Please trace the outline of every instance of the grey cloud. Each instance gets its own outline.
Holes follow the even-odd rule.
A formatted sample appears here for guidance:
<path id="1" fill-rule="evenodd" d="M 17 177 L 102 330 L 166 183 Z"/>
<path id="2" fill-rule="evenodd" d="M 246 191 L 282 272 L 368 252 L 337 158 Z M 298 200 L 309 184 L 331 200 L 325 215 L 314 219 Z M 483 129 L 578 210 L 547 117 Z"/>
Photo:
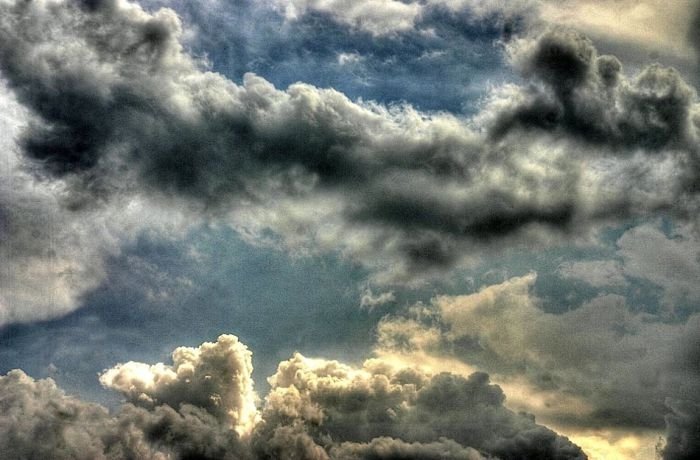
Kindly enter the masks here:
<path id="1" fill-rule="evenodd" d="M 0 452 L 4 458 L 50 458 L 70 460 L 81 459 L 105 459 L 128 458 L 148 460 L 163 460 L 167 458 L 240 459 L 246 457 L 236 434 L 202 409 L 189 405 L 182 406 L 178 412 L 168 406 L 160 406 L 150 411 L 126 404 L 116 415 L 110 415 L 105 408 L 98 405 L 81 401 L 67 395 L 55 385 L 51 379 L 35 381 L 17 369 L 0 378 L 2 415 L 0 415 Z"/>
<path id="2" fill-rule="evenodd" d="M 9 90 L 4 80 L 0 80 L 0 129 L 3 133 L 0 143 L 0 256 L 4 264 L 0 274 L 0 328 L 8 324 L 45 320 L 69 313 L 79 307 L 83 295 L 98 286 L 105 278 L 105 258 L 118 254 L 124 244 L 134 241 L 142 231 L 152 231 L 165 239 L 181 237 L 190 223 L 182 219 L 183 213 L 179 210 L 165 210 L 152 202 L 144 195 L 127 198 L 115 195 L 108 206 L 75 207 L 76 203 L 85 201 L 83 193 L 72 188 L 70 181 L 56 180 L 48 181 L 39 179 L 41 166 L 28 164 L 15 140 L 33 116 L 22 107 Z M 149 219 L 143 219 L 143 214 L 149 214 Z"/>
<path id="3" fill-rule="evenodd" d="M 300 214 L 297 207 L 315 201 L 319 192 L 337 200 L 330 215 L 317 214 L 300 222 L 261 222 L 288 237 L 289 228 L 315 228 L 328 221 L 342 226 L 341 232 L 365 232 L 351 253 L 384 251 L 407 264 L 409 271 L 419 272 L 425 267 L 450 268 L 460 257 L 458 248 L 466 238 L 484 239 L 489 230 L 506 235 L 527 224 L 557 225 L 571 218 L 568 205 L 551 204 L 515 203 L 509 193 L 468 181 L 469 169 L 480 162 L 482 146 L 465 122 L 445 114 L 427 116 L 407 107 L 391 109 L 374 104 L 356 104 L 337 92 L 298 83 L 281 92 L 259 76 L 247 75 L 241 87 L 216 74 L 204 72 L 179 44 L 180 25 L 172 10 L 161 10 L 151 16 L 132 3 L 116 2 L 99 8 L 68 1 L 54 4 L 3 3 L 1 69 L 19 100 L 33 110 L 35 120 L 23 133 L 22 145 L 35 171 L 66 182 L 75 196 L 74 207 L 93 196 L 140 193 L 142 187 L 165 196 L 184 197 L 206 209 L 231 209 L 269 203 L 281 195 L 297 199 L 286 207 L 278 203 L 277 214 L 288 220 Z M 466 198 L 446 200 L 430 190 L 447 181 Z M 492 217 L 483 199 L 499 204 Z M 414 216 L 408 228 L 401 220 L 408 215 Z M 373 232 L 376 236 L 369 242 L 360 240 Z M 240 224 L 255 227 L 256 221 Z"/>
<path id="4" fill-rule="evenodd" d="M 151 367 L 134 363 L 118 366 L 102 375 L 103 383 L 123 393 L 131 403 L 124 404 L 114 415 L 99 405 L 81 401 L 66 394 L 50 379 L 36 381 L 17 369 L 1 377 L 0 453 L 6 458 L 107 459 L 128 458 L 150 460 L 179 459 L 244 459 L 252 458 L 241 436 L 255 421 L 255 401 L 250 378 L 250 352 L 232 336 L 222 336 L 214 343 L 206 343 L 197 348 L 179 348 L 174 353 L 175 367 L 158 364 Z M 186 382 L 192 382 L 191 387 L 184 389 Z M 141 373 L 126 375 L 129 371 Z M 251 406 L 253 414 L 247 413 Z"/>
<path id="5" fill-rule="evenodd" d="M 98 435 L 108 417 L 106 410 L 100 406 L 84 403 L 66 396 L 50 380 L 34 381 L 21 371 L 14 371 L 0 378 L 2 416 L 0 416 L 0 452 L 4 458 L 33 458 L 82 459 L 99 458 L 105 448 Z"/>
<path id="6" fill-rule="evenodd" d="M 664 460 L 688 460 L 696 458 L 700 455 L 700 405 L 697 401 L 669 399 L 666 403 L 672 412 L 666 416 L 667 429 L 666 442 L 665 446 L 662 452 Z"/>
<path id="7" fill-rule="evenodd" d="M 285 1 L 276 0 L 272 2 L 282 11 L 288 20 L 294 20 L 310 11 L 321 12 L 330 15 L 339 22 L 369 32 L 374 35 L 386 35 L 412 28 L 423 7 L 417 2 L 363 0 L 351 3 L 340 1 L 297 0 Z"/>
<path id="8" fill-rule="evenodd" d="M 214 343 L 206 343 L 196 348 L 178 348 L 173 355 L 173 365 L 131 363 L 117 366 L 103 374 L 102 383 L 125 394 L 128 402 L 112 415 L 103 407 L 68 396 L 50 379 L 36 381 L 17 369 L 0 378 L 0 453 L 9 458 L 103 459 L 120 458 L 149 459 L 337 459 L 382 458 L 389 459 L 440 458 L 476 460 L 493 456 L 503 459 L 562 459 L 585 458 L 581 450 L 567 439 L 534 422 L 534 416 L 513 413 L 503 407 L 504 395 L 499 387 L 489 383 L 487 374 L 477 373 L 467 378 L 449 374 L 428 375 L 408 368 L 394 368 L 390 361 L 370 360 L 361 369 L 322 359 L 311 360 L 298 355 L 280 364 L 278 372 L 269 380 L 274 384 L 261 414 L 243 415 L 254 401 L 254 394 L 240 380 L 250 381 L 250 352 L 232 336 L 223 335 Z M 174 391 L 178 396 L 161 396 Z"/>
<path id="9" fill-rule="evenodd" d="M 180 19 L 168 8 L 149 14 L 135 4 L 122 1 L 84 3 L 69 0 L 53 3 L 3 2 L 0 6 L 0 69 L 20 102 L 31 110 L 31 119 L 20 140 L 33 173 L 65 184 L 72 210 L 123 197 L 155 194 L 162 201 L 175 202 L 209 216 L 221 216 L 252 237 L 275 231 L 287 247 L 302 246 L 341 251 L 378 271 L 383 281 L 408 281 L 448 270 L 483 250 L 524 242 L 546 245 L 577 232 L 585 232 L 592 222 L 671 209 L 681 215 L 695 200 L 688 188 L 695 176 L 694 155 L 687 151 L 695 135 L 691 115 L 695 94 L 674 71 L 650 66 L 633 83 L 624 79 L 615 58 L 598 56 L 590 41 L 571 32 L 556 31 L 512 42 L 513 61 L 533 82 L 525 87 L 504 87 L 509 96 L 497 100 L 472 121 L 442 113 L 421 113 L 408 106 L 388 107 L 373 103 L 353 102 L 339 92 L 298 82 L 281 91 L 262 78 L 248 73 L 240 85 L 209 71 L 182 49 Z M 585 165 L 578 151 L 590 149 L 591 140 L 597 146 L 634 146 L 648 150 L 650 155 L 601 155 Z M 532 134 L 518 139 L 506 135 L 515 129 Z M 542 132 L 558 134 L 558 138 L 542 137 Z"/>
<path id="10" fill-rule="evenodd" d="M 579 261 L 562 263 L 557 269 L 557 274 L 564 279 L 580 280 L 594 287 L 625 287 L 628 283 L 624 275 L 624 270 L 623 266 L 620 262 L 612 260 L 593 260 L 591 261 Z"/>
<path id="11" fill-rule="evenodd" d="M 625 152 L 637 147 L 654 151 L 665 148 L 677 148 L 691 150 L 694 158 L 696 138 L 693 125 L 694 90 L 686 84 L 674 69 L 651 65 L 629 82 L 622 74 L 622 64 L 613 56 L 599 56 L 589 38 L 569 29 L 554 28 L 534 38 L 524 38 L 517 41 L 510 47 L 511 59 L 524 75 L 534 79 L 533 84 L 525 88 L 527 102 L 516 105 L 501 115 L 492 128 L 492 136 L 499 138 L 514 130 L 538 129 L 572 137 L 582 142 L 611 147 L 615 151 Z"/>
<path id="12" fill-rule="evenodd" d="M 295 436 L 307 445 L 310 439 L 318 446 L 331 445 L 331 458 L 359 458 L 410 458 L 418 452 L 429 454 L 441 449 L 446 458 L 472 458 L 476 452 L 466 447 L 503 459 L 528 458 L 585 458 L 584 453 L 567 439 L 534 422 L 534 417 L 524 414 L 516 414 L 503 407 L 505 396 L 498 386 L 490 384 L 487 373 L 475 373 L 467 378 L 447 373 L 432 375 L 411 369 L 392 366 L 391 361 L 369 360 L 359 369 L 333 361 L 309 359 L 297 354 L 291 360 L 281 363 L 278 371 L 270 380 L 272 387 L 262 414 L 264 421 L 257 432 L 258 442 L 265 446 L 283 430 L 289 435 L 289 425 L 296 427 Z M 272 453 L 271 458 L 286 454 Z M 398 439 L 402 442 L 395 442 L 386 438 Z"/>
<path id="13" fill-rule="evenodd" d="M 696 282 L 700 276 L 700 253 L 698 249 L 698 234 L 689 226 L 676 226 L 668 236 L 656 225 L 648 224 L 633 228 L 624 233 L 617 241 L 618 253 L 623 259 L 624 264 L 623 268 L 626 275 L 648 280 L 660 286 L 664 289 L 663 301 L 668 313 L 675 313 L 673 310 L 684 302 L 695 303 L 700 297 L 700 291 Z"/>
<path id="14" fill-rule="evenodd" d="M 468 11 L 470 15 L 481 19 L 493 15 L 502 15 L 506 21 L 515 17 L 528 15 L 535 3 L 528 0 L 515 0 L 506 4 L 496 1 L 448 0 L 398 1 L 359 0 L 352 3 L 334 0 L 327 1 L 311 0 L 272 0 L 272 4 L 290 21 L 298 20 L 305 15 L 314 14 L 324 14 L 330 16 L 334 21 L 357 30 L 369 33 L 374 36 L 396 35 L 402 32 L 424 31 L 429 28 L 424 22 L 426 18 L 437 12 L 447 12 L 451 13 Z"/>
<path id="15" fill-rule="evenodd" d="M 384 319 L 378 330 L 380 348 L 410 356 L 418 351 L 443 359 L 461 360 L 506 381 L 516 376 L 526 381 L 533 399 L 546 398 L 546 405 L 537 407 L 538 416 L 552 423 L 583 428 L 607 426 L 660 430 L 668 423 L 664 419 L 668 411 L 664 401 L 668 398 L 693 401 L 700 386 L 700 374 L 697 369 L 698 315 L 694 314 L 682 322 L 665 322 L 659 317 L 644 313 L 634 313 L 621 296 L 603 295 L 562 314 L 547 313 L 540 308 L 540 300 L 530 291 L 536 276 L 532 274 L 482 289 L 471 295 L 437 297 L 432 304 L 433 314 L 422 320 L 400 317 Z M 532 410 L 528 399 L 515 402 L 516 407 Z"/>
<path id="16" fill-rule="evenodd" d="M 340 460 L 364 460 L 368 459 L 383 460 L 406 460 L 418 458 L 428 460 L 481 460 L 485 458 L 476 449 L 466 448 L 455 442 L 447 439 L 429 443 L 408 443 L 397 439 L 384 437 L 374 439 L 368 443 L 343 443 L 339 446 L 331 449 L 332 458 Z"/>

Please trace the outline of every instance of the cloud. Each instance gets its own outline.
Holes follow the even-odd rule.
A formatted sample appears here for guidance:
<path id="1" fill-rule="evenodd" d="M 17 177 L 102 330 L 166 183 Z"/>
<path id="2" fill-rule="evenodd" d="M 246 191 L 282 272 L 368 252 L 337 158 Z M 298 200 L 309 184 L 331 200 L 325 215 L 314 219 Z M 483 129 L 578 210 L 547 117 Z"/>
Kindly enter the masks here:
<path id="1" fill-rule="evenodd" d="M 388 452 L 430 452 L 440 448 L 452 458 L 472 458 L 475 453 L 466 446 L 499 458 L 584 458 L 582 451 L 565 438 L 534 422 L 534 418 L 527 414 L 516 414 L 503 407 L 504 395 L 500 388 L 489 383 L 487 374 L 475 373 L 466 378 L 455 374 L 443 373 L 432 375 L 410 368 L 394 367 L 391 362 L 380 359 L 367 360 L 360 368 L 333 361 L 311 359 L 298 354 L 291 359 L 281 363 L 276 374 L 269 378 L 272 388 L 263 411 L 263 423 L 256 436 L 264 451 L 270 445 L 266 440 L 279 438 L 281 429 L 286 437 L 293 433 L 296 439 L 304 439 L 304 445 L 317 447 L 332 442 L 331 454 L 348 455 L 354 452 L 387 452 L 378 458 L 391 458 Z M 273 458 L 292 458 L 283 449 L 265 452 Z"/>
<path id="2" fill-rule="evenodd" d="M 700 275 L 700 254 L 698 250 L 698 238 L 694 229 L 686 226 L 678 226 L 671 230 L 671 235 L 666 235 L 657 225 L 649 224 L 633 228 L 624 233 L 617 241 L 618 253 L 623 259 L 625 275 L 648 280 L 664 289 L 664 296 L 663 301 L 669 312 L 684 301 L 696 302 L 700 297 L 700 291 L 697 284 L 697 280 Z"/>
<path id="3" fill-rule="evenodd" d="M 396 298 L 393 291 L 383 292 L 375 295 L 371 289 L 372 288 L 367 287 L 362 293 L 360 301 L 360 306 L 364 308 L 373 309 L 391 302 L 395 302 Z"/>
<path id="4" fill-rule="evenodd" d="M 540 3 L 539 11 L 542 18 L 548 22 L 577 28 L 588 35 L 617 47 L 629 54 L 640 54 L 645 61 L 661 58 L 674 58 L 680 61 L 689 61 L 692 57 L 693 51 L 688 36 L 692 29 L 692 20 L 697 7 L 696 0 L 680 0 L 671 4 L 658 0 L 635 1 L 631 0 L 604 0 L 600 1 L 576 0 L 557 1 L 545 0 Z M 635 48 L 641 50 L 635 53 Z M 624 15 L 624 20 L 619 19 Z"/>
<path id="5" fill-rule="evenodd" d="M 35 381 L 21 371 L 15 370 L 0 378 L 3 396 L 0 402 L 4 411 L 0 419 L 0 452 L 8 458 L 104 459 L 109 458 L 135 458 L 147 460 L 164 460 L 170 458 L 201 458 L 234 459 L 244 458 L 236 433 L 220 424 L 217 419 L 204 410 L 191 405 L 184 405 L 177 411 L 167 406 L 159 406 L 150 411 L 130 405 L 124 405 L 116 415 L 110 415 L 106 409 L 98 405 L 81 401 L 67 395 L 49 379 Z"/>
<path id="6" fill-rule="evenodd" d="M 423 21 L 438 9 L 452 13 L 467 11 L 474 17 L 482 19 L 490 16 L 499 15 L 509 19 L 527 13 L 527 7 L 534 3 L 527 0 L 512 1 L 507 4 L 497 1 L 448 0 L 406 1 L 390 0 L 386 1 L 374 0 L 362 0 L 350 3 L 339 0 L 272 0 L 272 4 L 282 12 L 287 20 L 297 20 L 304 15 L 317 14 L 327 14 L 336 21 L 357 30 L 369 33 L 374 36 L 395 35 L 404 32 L 424 31 L 428 28 Z"/>
<path id="7" fill-rule="evenodd" d="M 292 251 L 335 251 L 374 270 L 377 282 L 420 282 L 509 245 L 551 245 L 584 233 L 600 222 L 667 212 L 682 218 L 693 215 L 698 164 L 696 156 L 695 93 L 674 70 L 652 65 L 630 80 L 623 75 L 617 58 L 598 55 L 590 40 L 574 32 L 556 28 L 514 40 L 507 46 L 511 61 L 529 83 L 499 87 L 473 120 L 444 113 L 425 113 L 407 105 L 392 106 L 352 100 L 337 91 L 298 82 L 281 91 L 259 75 L 247 74 L 240 85 L 213 72 L 183 49 L 181 23 L 174 11 L 164 8 L 150 14 L 135 3 L 114 1 L 0 2 L 0 70 L 17 100 L 28 112 L 20 129 L 21 167 L 32 172 L 30 185 L 40 178 L 52 199 L 60 189 L 60 203 L 48 205 L 65 227 L 119 216 L 113 228 L 127 227 L 111 246 L 101 242 L 96 246 L 116 250 L 125 239 L 145 229 L 133 221 L 151 213 L 172 214 L 174 209 L 189 216 L 178 225 L 214 217 L 230 224 L 252 241 L 269 240 Z M 81 284 L 64 295 L 59 306 L 19 320 L 54 316 L 73 309 L 79 296 L 97 284 L 104 250 L 95 250 L 84 257 L 95 267 Z M 22 223 L 19 215 L 46 215 L 42 207 L 25 209 L 12 197 L 1 204 L 21 228 L 42 226 L 39 222 Z M 78 270 L 72 258 L 54 271 Z M 81 245 L 67 239 L 59 246 L 70 252 Z M 20 298 L 5 300 L 11 311 L 19 311 Z M 122 210 L 134 210 L 127 223 L 120 223 Z"/>
<path id="8" fill-rule="evenodd" d="M 367 444 L 346 442 L 331 450 L 332 457 L 339 460 L 359 460 L 369 458 L 378 459 L 402 459 L 419 458 L 427 460 L 480 460 L 485 458 L 477 450 L 470 448 L 465 448 L 456 442 L 445 439 L 440 441 L 428 443 L 409 443 L 392 438 L 376 438 Z"/>
<path id="9" fill-rule="evenodd" d="M 375 0 L 364 0 L 351 3 L 337 0 L 287 0 L 275 2 L 282 11 L 287 19 L 294 20 L 310 11 L 329 14 L 340 22 L 368 32 L 374 35 L 383 35 L 393 33 L 412 28 L 417 17 L 421 11 L 421 5 L 416 2 L 404 2 L 391 0 L 387 1 Z"/>
<path id="10" fill-rule="evenodd" d="M 596 260 L 594 261 L 579 261 L 562 263 L 557 269 L 556 273 L 562 278 L 582 281 L 594 287 L 624 287 L 628 283 L 624 275 L 621 262 L 610 260 Z"/>
<path id="11" fill-rule="evenodd" d="M 670 399 L 666 402 L 672 413 L 666 416 L 667 428 L 666 444 L 662 451 L 664 460 L 676 460 L 691 459 L 697 457 L 700 453 L 700 405 L 697 401 L 679 400 Z"/>
<path id="12" fill-rule="evenodd" d="M 179 347 L 172 354 L 173 365 L 156 364 L 151 366 L 136 362 L 128 362 L 109 369 L 99 378 L 103 386 L 117 391 L 123 394 L 130 403 L 147 407 L 163 405 L 178 408 L 183 404 L 193 404 L 204 409 L 221 421 L 227 423 L 240 434 L 248 433 L 252 428 L 256 420 L 257 413 L 255 405 L 257 397 L 253 389 L 251 353 L 234 335 L 221 335 L 215 343 L 204 343 L 199 348 Z"/>
<path id="13" fill-rule="evenodd" d="M 567 439 L 534 422 L 532 415 L 514 413 L 503 407 L 504 393 L 481 372 L 466 378 L 448 373 L 429 375 L 407 368 L 397 368 L 376 358 L 358 368 L 333 361 L 306 358 L 298 354 L 280 364 L 278 372 L 270 378 L 273 387 L 260 414 L 255 409 L 250 376 L 250 352 L 233 336 L 221 335 L 215 343 L 206 343 L 197 348 L 178 348 L 173 354 L 173 365 L 129 363 L 108 370 L 100 377 L 103 384 L 122 393 L 128 401 L 113 415 L 101 406 L 67 396 L 51 379 L 35 380 L 17 369 L 1 377 L 0 452 L 8 458 L 42 457 L 80 459 L 110 458 L 173 459 L 197 458 L 218 459 L 274 458 L 278 459 L 441 458 L 474 460 L 489 458 L 585 459 L 582 451 Z"/>
<path id="14" fill-rule="evenodd" d="M 483 288 L 474 294 L 459 296 L 438 296 L 432 303 L 404 316 L 388 317 L 378 327 L 378 348 L 388 355 L 399 353 L 409 361 L 425 352 L 436 361 L 443 360 L 442 368 L 450 368 L 456 362 L 462 362 L 492 374 L 511 396 L 509 407 L 533 411 L 547 423 L 568 428 L 569 433 L 605 428 L 644 432 L 655 429 L 660 435 L 665 425 L 671 430 L 666 399 L 685 400 L 691 414 L 700 381 L 696 366 L 699 315 L 693 314 L 683 322 L 665 322 L 660 317 L 644 313 L 634 313 L 621 296 L 602 295 L 572 310 L 557 314 L 545 312 L 532 290 L 537 275 L 532 274 Z M 684 419 L 682 415 L 677 421 L 682 427 Z"/>
<path id="15" fill-rule="evenodd" d="M 81 195 L 68 193 L 72 186 L 62 180 L 50 181 L 39 180 L 34 166 L 28 165 L 14 140 L 29 123 L 30 115 L 12 95 L 4 81 L 0 81 L 0 126 L 5 134 L 0 141 L 0 257 L 3 261 L 3 268 L 0 272 L 0 327 L 12 323 L 23 323 L 48 319 L 71 312 L 79 306 L 82 296 L 88 291 L 97 287 L 105 278 L 105 258 L 119 254 L 123 245 L 133 241 L 142 232 L 158 233 L 163 240 L 181 237 L 189 225 L 179 210 L 166 210 L 150 201 L 146 196 L 114 197 L 110 206 L 75 207 L 75 200 L 82 201 Z"/>
<path id="16" fill-rule="evenodd" d="M 525 87 L 524 101 L 502 114 L 492 129 L 492 136 L 501 137 L 513 130 L 541 130 L 547 132 L 559 132 L 585 143 L 613 148 L 610 154 L 629 152 L 636 148 L 658 151 L 667 148 L 683 149 L 694 160 L 694 145 L 697 139 L 693 121 L 695 93 L 674 69 L 652 65 L 643 70 L 629 82 L 621 72 L 623 67 L 617 58 L 607 55 L 599 56 L 596 49 L 588 38 L 573 30 L 555 27 L 534 38 L 523 38 L 513 42 L 509 49 L 513 64 L 527 77 L 533 77 L 544 84 Z"/>

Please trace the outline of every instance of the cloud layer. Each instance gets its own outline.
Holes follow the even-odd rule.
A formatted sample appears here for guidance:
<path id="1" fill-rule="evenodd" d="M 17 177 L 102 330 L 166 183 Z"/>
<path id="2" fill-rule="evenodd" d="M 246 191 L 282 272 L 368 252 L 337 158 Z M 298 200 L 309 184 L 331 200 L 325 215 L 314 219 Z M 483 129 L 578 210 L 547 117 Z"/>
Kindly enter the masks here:
<path id="1" fill-rule="evenodd" d="M 486 287 L 471 295 L 436 297 L 431 305 L 414 306 L 408 316 L 386 317 L 378 328 L 379 348 L 389 355 L 398 354 L 410 361 L 426 354 L 446 368 L 462 362 L 489 372 L 505 385 L 506 391 L 519 389 L 523 394 L 523 400 L 512 402 L 510 406 L 536 412 L 549 423 L 579 431 L 603 427 L 610 429 L 624 427 L 632 431 L 668 429 L 667 458 L 674 458 L 672 452 L 686 450 L 697 454 L 692 428 L 697 407 L 695 395 L 700 387 L 700 376 L 696 364 L 699 315 L 693 314 L 685 322 L 669 323 L 654 315 L 632 312 L 622 296 L 602 295 L 577 308 L 561 314 L 547 313 L 540 308 L 540 301 L 531 291 L 537 275 L 531 274 Z"/>
<path id="2" fill-rule="evenodd" d="M 27 169 L 65 187 L 70 209 L 77 210 L 120 197 L 132 197 L 154 193 L 165 202 L 185 203 L 201 215 L 223 215 L 243 232 L 259 237 L 271 229 L 288 246 L 340 251 L 378 270 L 383 280 L 404 281 L 449 269 L 486 249 L 527 240 L 528 244 L 546 243 L 599 222 L 662 211 L 685 217 L 695 208 L 696 164 L 695 92 L 673 70 L 653 65 L 627 80 L 616 57 L 598 55 L 590 40 L 570 30 L 555 29 L 524 36 L 506 45 L 510 61 L 529 83 L 520 86 L 506 85 L 495 91 L 481 112 L 472 120 L 441 113 L 422 113 L 409 106 L 388 106 L 351 100 L 339 92 L 298 82 L 281 91 L 259 76 L 248 74 L 240 85 L 210 71 L 183 50 L 181 22 L 171 9 L 151 13 L 122 1 L 2 2 L 0 69 L 20 103 L 31 111 L 20 138 Z"/>
<path id="3" fill-rule="evenodd" d="M 464 100 L 462 114 L 421 110 L 407 103 L 367 102 L 317 82 L 274 85 L 271 78 L 253 74 L 226 76 L 210 70 L 213 64 L 190 50 L 192 33 L 171 8 L 151 9 L 122 0 L 0 1 L 1 124 L 10 135 L 1 139 L 0 204 L 0 326 L 57 317 L 81 306 L 87 294 L 106 280 L 106 260 L 144 233 L 181 240 L 193 224 L 215 222 L 234 228 L 246 241 L 300 252 L 339 253 L 375 275 L 359 302 L 366 307 L 400 308 L 402 293 L 383 284 L 419 282 L 465 266 L 483 255 L 520 245 L 535 248 L 585 238 L 606 224 L 662 216 L 688 224 L 673 234 L 651 225 L 640 225 L 617 238 L 617 260 L 578 261 L 559 265 L 556 276 L 587 283 L 599 296 L 559 315 L 547 312 L 532 291 L 534 275 L 514 279 L 467 296 L 441 296 L 403 316 L 388 316 L 379 326 L 379 358 L 357 366 L 296 356 L 282 363 L 259 414 L 252 385 L 250 353 L 233 337 L 175 352 L 172 365 L 128 362 L 103 373 L 101 382 L 128 400 L 116 415 L 66 396 L 49 381 L 35 381 L 16 371 L 2 379 L 7 388 L 6 455 L 43 454 L 51 443 L 64 456 L 262 458 L 520 457 L 578 458 L 582 452 L 563 437 L 504 407 L 503 393 L 481 373 L 460 376 L 402 369 L 390 357 L 420 357 L 430 364 L 447 363 L 486 370 L 518 398 L 533 395 L 532 409 L 563 426 L 667 430 L 666 458 L 689 458 L 696 452 L 698 315 L 695 311 L 698 272 L 696 223 L 699 177 L 697 92 L 676 70 L 656 64 L 637 68 L 601 52 L 581 33 L 523 18 L 522 1 L 514 9 L 465 0 L 416 2 L 273 1 L 279 25 L 309 48 L 340 31 L 355 38 L 348 46 L 318 45 L 318 52 L 351 78 L 373 65 L 380 72 L 424 76 L 428 87 L 437 75 L 423 70 L 469 54 L 459 47 L 469 40 L 494 43 L 488 65 L 500 60 L 512 70 L 509 84 L 496 83 L 480 101 Z M 611 292 L 635 289 L 643 282 L 663 289 L 664 319 Z M 407 64 L 389 50 L 398 42 L 416 58 Z M 47 430 L 47 446 L 31 444 L 31 435 Z M 474 17 L 489 18 L 481 36 L 473 29 Z M 450 95 L 466 77 L 451 75 Z M 556 15 L 558 8 L 545 1 L 542 14 Z"/>
<path id="4" fill-rule="evenodd" d="M 581 450 L 567 439 L 534 422 L 529 414 L 516 414 L 503 407 L 504 393 L 481 372 L 467 377 L 446 373 L 431 375 L 373 358 L 359 368 L 332 361 L 306 358 L 298 354 L 280 364 L 278 372 L 270 378 L 272 389 L 260 414 L 255 409 L 256 396 L 252 389 L 250 353 L 234 336 L 223 335 L 214 343 L 205 343 L 197 348 L 178 348 L 173 354 L 173 365 L 126 363 L 106 371 L 101 377 L 102 384 L 123 394 L 127 402 L 113 415 L 101 406 L 69 397 L 50 380 L 34 380 L 17 369 L 0 378 L 2 414 L 0 418 L 0 453 L 9 458 L 42 457 L 74 459 L 101 458 L 178 459 L 194 458 L 223 459 L 267 458 L 284 459 L 442 458 L 475 460 L 484 458 L 585 459 Z"/>

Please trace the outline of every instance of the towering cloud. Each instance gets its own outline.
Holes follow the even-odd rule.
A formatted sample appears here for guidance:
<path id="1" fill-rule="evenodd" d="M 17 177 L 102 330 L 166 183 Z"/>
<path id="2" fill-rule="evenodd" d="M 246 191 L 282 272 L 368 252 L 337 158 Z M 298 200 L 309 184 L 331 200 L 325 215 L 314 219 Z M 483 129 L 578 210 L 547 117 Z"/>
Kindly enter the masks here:
<path id="1" fill-rule="evenodd" d="M 534 422 L 532 415 L 516 414 L 503 407 L 505 396 L 499 387 L 489 383 L 487 374 L 477 373 L 467 378 L 449 374 L 429 375 L 374 359 L 357 368 L 334 361 L 306 358 L 298 354 L 280 365 L 277 373 L 270 378 L 272 388 L 258 421 L 250 372 L 250 352 L 234 336 L 223 335 L 214 343 L 206 343 L 197 348 L 178 348 L 173 354 L 173 365 L 126 363 L 104 372 L 100 381 L 125 395 L 128 402 L 115 414 L 109 414 L 106 409 L 65 395 L 50 379 L 36 381 L 17 369 L 0 378 L 0 453 L 9 458 L 95 459 L 100 458 L 179 459 L 195 458 L 218 459 L 293 459 L 432 458 L 471 460 L 494 457 L 505 459 L 585 459 L 581 450 L 567 439 Z"/>
<path id="2" fill-rule="evenodd" d="M 255 405 L 256 397 L 253 389 L 251 353 L 235 336 L 221 335 L 216 343 L 204 343 L 199 348 L 180 347 L 173 352 L 173 366 L 168 366 L 160 363 L 153 366 L 135 362 L 130 362 L 116 366 L 103 374 L 99 379 L 105 387 L 121 392 L 132 404 L 148 407 L 163 405 L 178 408 L 184 404 L 192 404 L 204 409 L 222 423 L 229 426 L 241 434 L 249 433 L 255 423 L 257 414 Z"/>
<path id="3" fill-rule="evenodd" d="M 138 405 L 124 404 L 116 414 L 109 414 L 105 408 L 67 396 L 51 379 L 36 381 L 17 369 L 0 378 L 2 416 L 0 414 L 0 453 L 5 458 L 99 459 L 126 458 L 154 460 L 198 458 L 205 459 L 240 459 L 251 458 L 229 419 L 221 417 L 218 390 L 226 396 L 234 392 L 238 407 L 231 408 L 230 413 L 242 414 L 245 404 L 254 404 L 254 401 L 243 401 L 251 396 L 248 388 L 241 388 L 239 379 L 229 373 L 227 381 L 218 380 L 220 387 L 216 388 L 217 376 L 211 366 L 221 363 L 223 355 L 236 355 L 237 359 L 231 359 L 230 370 L 249 379 L 249 352 L 230 336 L 222 336 L 216 344 L 203 344 L 205 352 L 214 348 L 223 353 L 218 356 L 205 356 L 197 369 L 201 370 L 209 359 L 211 385 L 201 384 L 179 398 L 168 400 L 173 406 L 156 401 L 145 408 L 142 400 L 136 401 Z M 118 368 L 105 374 L 116 378 L 115 373 L 124 374 L 124 368 Z M 181 363 L 180 374 L 186 374 L 186 364 Z M 162 376 L 165 381 L 160 384 L 168 387 L 167 376 Z M 189 349 L 194 355 L 199 350 Z M 154 367 L 165 369 L 163 364 Z M 193 380 L 198 381 L 195 373 Z M 181 355 L 185 349 L 179 349 Z"/>

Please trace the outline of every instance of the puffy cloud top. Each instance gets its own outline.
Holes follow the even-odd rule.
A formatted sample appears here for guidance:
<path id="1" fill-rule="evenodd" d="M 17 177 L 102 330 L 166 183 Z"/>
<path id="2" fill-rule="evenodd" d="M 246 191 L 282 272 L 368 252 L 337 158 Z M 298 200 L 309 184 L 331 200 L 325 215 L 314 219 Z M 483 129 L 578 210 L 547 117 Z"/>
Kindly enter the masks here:
<path id="1" fill-rule="evenodd" d="M 478 458 L 477 450 L 504 459 L 527 458 L 585 458 L 582 451 L 565 438 L 534 422 L 534 417 L 526 414 L 516 414 L 503 407 L 505 396 L 498 386 L 490 384 L 487 373 L 475 373 L 467 378 L 447 373 L 432 375 L 411 369 L 393 366 L 391 362 L 378 359 L 366 361 L 360 369 L 334 361 L 309 359 L 297 354 L 291 360 L 281 363 L 277 373 L 269 379 L 272 387 L 263 412 L 264 421 L 258 434 L 258 443 L 269 458 L 288 458 L 289 452 L 273 449 L 267 440 L 282 437 L 294 437 L 314 451 L 319 447 L 332 441 L 331 458 L 355 458 L 364 451 L 370 458 L 422 458 L 421 451 L 429 458 L 441 452 L 449 458 Z"/>
<path id="2" fill-rule="evenodd" d="M 135 362 L 121 364 L 103 373 L 99 381 L 106 387 L 120 392 L 133 404 L 148 407 L 152 407 L 164 404 L 177 409 L 183 404 L 193 404 L 206 410 L 220 420 L 227 423 L 240 434 L 249 433 L 256 421 L 257 413 L 255 404 L 257 397 L 253 389 L 251 352 L 232 335 L 221 335 L 215 343 L 205 343 L 196 348 L 184 347 L 177 348 L 172 355 L 173 365 L 159 364 L 151 365 Z"/>
<path id="3" fill-rule="evenodd" d="M 103 384 L 122 393 L 128 401 L 113 415 L 99 405 L 87 403 L 65 395 L 51 379 L 35 381 L 19 370 L 0 377 L 0 454 L 7 458 L 106 459 L 111 458 L 164 459 L 354 459 L 375 458 L 388 459 L 411 458 L 473 460 L 485 458 L 518 459 L 583 459 L 585 454 L 569 440 L 534 422 L 534 416 L 514 413 L 502 406 L 505 396 L 499 387 L 489 383 L 488 375 L 476 372 L 467 378 L 452 374 L 429 375 L 379 359 L 369 360 L 360 368 L 333 361 L 306 358 L 298 354 L 280 364 L 278 372 L 270 378 L 272 389 L 258 420 L 253 400 L 249 351 L 234 336 L 223 335 L 214 343 L 206 343 L 197 348 L 178 348 L 173 354 L 173 365 L 131 363 L 115 366 L 100 377 Z"/>

